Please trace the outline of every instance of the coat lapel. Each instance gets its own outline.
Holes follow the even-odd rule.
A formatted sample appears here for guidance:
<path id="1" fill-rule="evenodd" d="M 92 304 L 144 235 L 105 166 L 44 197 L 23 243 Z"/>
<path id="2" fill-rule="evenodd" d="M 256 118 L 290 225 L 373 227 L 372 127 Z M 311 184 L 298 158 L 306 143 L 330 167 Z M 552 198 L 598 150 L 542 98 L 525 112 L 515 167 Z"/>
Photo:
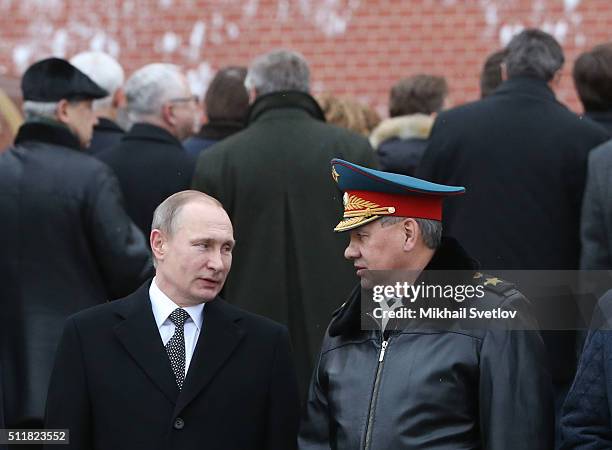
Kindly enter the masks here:
<path id="1" fill-rule="evenodd" d="M 148 282 L 128 298 L 131 303 L 126 304 L 124 309 L 119 310 L 119 314 L 123 316 L 125 320 L 115 327 L 116 335 L 131 356 L 152 381 L 165 395 L 171 402 L 175 403 L 179 392 L 168 358 L 166 351 L 162 343 L 154 318 L 148 293 L 150 282 Z"/>
<path id="2" fill-rule="evenodd" d="M 239 344 L 246 332 L 236 323 L 240 316 L 233 314 L 231 310 L 221 299 L 218 298 L 206 304 L 204 311 L 204 318 L 203 325 L 183 387 L 177 400 L 175 415 L 179 414 L 201 391 L 214 377 Z"/>

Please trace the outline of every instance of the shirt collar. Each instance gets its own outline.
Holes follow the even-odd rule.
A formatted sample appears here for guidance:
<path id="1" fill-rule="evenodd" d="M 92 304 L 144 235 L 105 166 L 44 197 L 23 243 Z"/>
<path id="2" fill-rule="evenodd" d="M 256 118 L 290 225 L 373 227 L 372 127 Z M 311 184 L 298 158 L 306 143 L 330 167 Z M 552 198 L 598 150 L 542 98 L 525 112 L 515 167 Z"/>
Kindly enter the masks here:
<path id="1" fill-rule="evenodd" d="M 165 294 L 160 290 L 156 283 L 156 279 L 154 278 L 149 289 L 149 295 L 151 300 L 152 308 L 158 330 L 173 311 L 179 306 L 175 303 Z M 203 311 L 205 303 L 203 303 L 196 305 L 182 308 L 187 312 L 199 331 L 200 331 L 203 321 Z"/>

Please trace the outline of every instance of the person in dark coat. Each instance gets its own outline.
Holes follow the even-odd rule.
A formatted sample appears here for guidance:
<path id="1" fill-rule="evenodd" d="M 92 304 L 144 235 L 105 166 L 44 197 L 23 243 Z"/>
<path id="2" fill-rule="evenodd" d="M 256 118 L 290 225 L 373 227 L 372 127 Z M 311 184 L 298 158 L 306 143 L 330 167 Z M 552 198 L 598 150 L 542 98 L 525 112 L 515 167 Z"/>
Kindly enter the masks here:
<path id="1" fill-rule="evenodd" d="M 486 59 L 483 65 L 480 76 L 480 90 L 481 98 L 485 98 L 494 92 L 502 83 L 504 81 L 503 76 L 502 64 L 506 56 L 506 52 L 505 49 L 500 49 L 490 54 Z"/>
<path id="2" fill-rule="evenodd" d="M 232 219 L 239 237 L 235 250 L 236 264 L 224 290 L 224 296 L 230 303 L 288 325 L 295 351 L 299 381 L 304 396 L 329 313 L 337 307 L 337 301 L 350 291 L 355 279 L 350 267 L 342 257 L 343 240 L 325 232 L 341 211 L 336 191 L 327 169 L 329 159 L 335 156 L 351 158 L 365 165 L 375 164 L 373 152 L 366 139 L 341 128 L 328 125 L 318 104 L 309 94 L 309 68 L 303 56 L 282 49 L 258 57 L 250 67 L 247 82 L 255 90 L 256 98 L 250 109 L 246 129 L 218 143 L 200 155 L 193 183 L 194 188 L 219 198 Z"/>
<path id="3" fill-rule="evenodd" d="M 445 227 L 482 265 L 485 270 L 504 269 L 536 269 L 569 270 L 578 268 L 580 252 L 579 231 L 581 205 L 586 173 L 586 164 L 589 151 L 607 139 L 607 133 L 596 124 L 581 119 L 556 100 L 552 88 L 556 85 L 564 59 L 562 49 L 553 37 L 539 30 L 528 29 L 515 36 L 508 45 L 505 63 L 507 79 L 494 93 L 484 99 L 443 112 L 437 118 L 417 176 L 437 183 L 463 185 L 470 189 L 470 195 L 445 206 Z M 573 377 L 576 363 L 575 333 L 556 333 L 544 335 L 548 348 L 558 395 L 558 408 Z"/>
<path id="4" fill-rule="evenodd" d="M 393 86 L 390 93 L 389 110 L 390 118 L 383 121 L 373 130 L 370 136 L 370 143 L 377 152 L 379 165 L 382 170 L 408 175 L 414 175 L 427 145 L 435 115 L 443 108 L 448 91 L 446 80 L 442 77 L 427 75 L 417 75 L 402 80 Z"/>
<path id="5" fill-rule="evenodd" d="M 19 130 L 13 147 L 0 155 L 0 208 L 2 215 L 0 230 L 3 251 L 0 260 L 2 279 L 0 286 L 0 346 L 1 386 L 5 426 L 9 428 L 41 428 L 47 389 L 55 352 L 66 317 L 85 308 L 127 295 L 148 277 L 151 269 L 149 254 L 144 237 L 126 214 L 118 183 L 112 171 L 104 164 L 82 152 L 89 142 L 96 119 L 91 106 L 92 100 L 106 96 L 106 92 L 65 60 L 50 58 L 34 64 L 23 74 L 22 85 L 26 121 Z"/>
<path id="6" fill-rule="evenodd" d="M 207 90 L 204 101 L 204 109 L 207 117 L 207 121 L 196 135 L 191 137 L 184 141 L 183 146 L 188 153 L 197 157 L 202 150 L 206 149 L 215 143 L 239 131 L 244 128 L 249 105 L 249 96 L 244 83 L 247 72 L 246 67 L 231 66 L 219 70 L 211 82 Z"/>
<path id="7" fill-rule="evenodd" d="M 279 324 L 231 306 L 218 297 L 231 266 L 234 241 L 231 221 L 218 201 L 200 192 L 186 191 L 172 195 L 155 210 L 151 234 L 151 246 L 156 263 L 155 278 L 124 299 L 84 311 L 68 319 L 58 351 L 49 390 L 45 426 L 50 429 L 70 429 L 70 442 L 65 449 L 162 450 L 290 450 L 295 449 L 299 414 L 299 400 L 287 329 Z"/>
<path id="8" fill-rule="evenodd" d="M 153 212 L 158 204 L 170 195 L 190 187 L 195 161 L 182 147 L 181 141 L 192 134 L 198 118 L 197 99 L 192 96 L 185 76 L 173 65 L 156 63 L 145 66 L 134 73 L 128 80 L 125 87 L 128 113 L 134 124 L 118 145 L 99 154 L 99 158 L 110 166 L 118 177 L 126 202 L 126 211 L 146 236 L 149 233 Z"/>
<path id="9" fill-rule="evenodd" d="M 612 207 L 610 200 L 612 193 L 612 141 L 609 141 L 594 149 L 589 155 L 586 187 L 585 189 L 581 220 L 581 254 L 580 265 L 581 269 L 594 270 L 612 270 Z"/>
<path id="10" fill-rule="evenodd" d="M 612 317 L 612 290 L 605 293 L 598 303 L 604 320 L 601 327 L 597 327 L 590 332 L 586 340 L 574 381 L 563 406 L 563 416 L 561 420 L 563 443 L 562 449 L 571 450 L 595 450 L 612 448 L 612 361 L 609 356 L 612 349 L 612 330 L 609 325 Z"/>
<path id="11" fill-rule="evenodd" d="M 599 45 L 588 51 L 583 53 L 576 59 L 572 73 L 575 87 L 584 109 L 584 116 L 605 128 L 611 138 L 612 136 L 612 42 Z"/>
<path id="12" fill-rule="evenodd" d="M 338 232 L 350 231 L 350 241 L 344 256 L 353 263 L 361 282 L 345 304 L 335 313 L 324 339 L 318 364 L 313 375 L 304 417 L 300 425 L 299 450 L 413 449 L 551 450 L 554 434 L 553 405 L 550 378 L 545 362 L 545 349 L 529 311 L 529 301 L 511 284 L 477 271 L 477 265 L 454 239 L 442 236 L 441 215 L 443 197 L 463 193 L 463 187 L 437 185 L 413 178 L 369 169 L 341 160 L 332 160 L 332 173 L 345 197 L 344 217 L 334 230 Z M 469 286 L 483 294 L 464 302 L 482 311 L 500 308 L 518 314 L 510 330 L 499 321 L 489 326 L 463 328 L 459 322 L 398 323 L 383 322 L 372 327 L 364 326 L 371 320 L 363 293 L 372 290 L 381 270 L 415 274 L 413 286 L 451 286 L 442 272 L 450 274 L 454 292 L 467 292 Z M 451 310 L 456 299 L 424 298 L 412 311 L 442 308 Z M 395 286 L 395 279 L 386 279 L 386 288 Z"/>
<path id="13" fill-rule="evenodd" d="M 69 61 L 97 84 L 108 92 L 108 96 L 94 101 L 93 107 L 99 122 L 94 127 L 92 139 L 87 150 L 90 154 L 96 156 L 102 151 L 118 144 L 124 134 L 124 130 L 118 124 L 121 120 L 125 121 L 125 110 L 126 102 L 123 88 L 124 80 L 124 72 L 121 66 L 116 60 L 106 53 L 94 51 L 88 51 L 76 55 Z"/>

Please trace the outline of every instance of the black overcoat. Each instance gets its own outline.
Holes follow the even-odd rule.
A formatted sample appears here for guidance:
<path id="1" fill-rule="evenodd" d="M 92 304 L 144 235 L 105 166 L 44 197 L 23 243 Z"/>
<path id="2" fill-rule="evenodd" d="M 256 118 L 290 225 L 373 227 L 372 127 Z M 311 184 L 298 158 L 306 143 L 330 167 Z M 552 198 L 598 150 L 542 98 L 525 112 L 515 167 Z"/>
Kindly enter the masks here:
<path id="1" fill-rule="evenodd" d="M 219 198 L 233 221 L 236 243 L 232 270 L 224 290 L 224 296 L 228 301 L 248 310 L 271 318 L 288 326 L 296 353 L 298 372 L 304 394 L 328 319 L 338 305 L 338 301 L 349 293 L 356 280 L 352 266 L 342 257 L 347 241 L 346 236 L 334 234 L 333 229 L 342 214 L 341 194 L 331 177 L 330 160 L 336 157 L 367 166 L 374 165 L 374 152 L 364 138 L 348 131 L 325 123 L 323 114 L 312 97 L 297 91 L 262 95 L 251 107 L 247 129 L 223 140 L 200 154 L 194 179 L 194 187 Z"/>
<path id="2" fill-rule="evenodd" d="M 468 252 L 480 261 L 484 269 L 577 269 L 579 260 L 579 229 L 581 201 L 585 183 L 587 157 L 590 150 L 608 138 L 603 129 L 589 121 L 582 120 L 557 101 L 547 84 L 532 78 L 509 79 L 488 98 L 441 113 L 436 120 L 428 146 L 416 175 L 437 183 L 465 186 L 467 194 L 447 201 L 444 207 L 445 231 L 462 242 Z"/>
<path id="3" fill-rule="evenodd" d="M 162 128 L 154 125 L 143 123 L 136 123 L 125 135 L 117 146 L 100 153 L 98 157 L 112 168 L 118 177 L 125 198 L 127 212 L 147 237 L 150 233 L 153 214 L 156 207 L 164 200 L 171 195 L 182 190 L 189 189 L 196 160 L 186 153 L 179 140 Z"/>
<path id="4" fill-rule="evenodd" d="M 145 449 L 150 450 L 290 450 L 295 448 L 299 413 L 297 386 L 286 328 L 271 321 L 240 310 L 218 298 L 206 304 L 203 311 L 203 327 L 182 389 L 179 393 L 153 314 L 148 291 L 150 283 L 145 283 L 139 290 L 124 299 L 84 311 L 68 319 L 59 348 L 49 391 L 47 406 L 46 428 L 70 428 L 70 444 L 65 449 L 84 450 L 104 449 L 123 450 Z"/>
<path id="5" fill-rule="evenodd" d="M 607 131 L 590 121 L 581 119 L 556 100 L 553 92 L 544 81 L 528 78 L 515 78 L 505 82 L 491 95 L 482 100 L 441 113 L 435 121 L 429 143 L 416 176 L 438 183 L 464 186 L 467 190 L 466 195 L 447 201 L 444 207 L 444 224 L 446 232 L 456 237 L 481 264 L 485 271 L 495 269 L 536 269 L 567 270 L 578 269 L 580 253 L 580 210 L 585 183 L 587 158 L 590 150 L 607 139 Z M 572 335 L 544 336 L 550 349 L 556 381 L 566 382 L 572 379 L 575 362 Z"/>
<path id="6" fill-rule="evenodd" d="M 64 322 L 69 315 L 88 307 L 124 296 L 144 281 L 150 272 L 150 257 L 145 238 L 126 215 L 116 177 L 106 165 L 78 150 L 78 141 L 66 128 L 39 123 L 27 123 L 20 128 L 14 147 L 0 156 L 0 278 L 0 346 L 1 384 L 6 427 L 18 427 L 26 424 L 41 427 L 46 393 L 54 355 Z"/>

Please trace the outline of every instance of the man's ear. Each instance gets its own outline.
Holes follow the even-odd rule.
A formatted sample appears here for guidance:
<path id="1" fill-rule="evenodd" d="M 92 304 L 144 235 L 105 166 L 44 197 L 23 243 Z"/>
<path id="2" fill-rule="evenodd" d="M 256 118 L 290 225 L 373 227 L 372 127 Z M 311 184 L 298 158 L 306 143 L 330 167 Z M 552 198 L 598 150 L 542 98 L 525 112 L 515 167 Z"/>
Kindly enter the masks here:
<path id="1" fill-rule="evenodd" d="M 127 101 L 126 97 L 125 92 L 122 88 L 118 88 L 115 92 L 112 99 L 112 106 L 117 109 L 126 107 L 127 105 Z"/>
<path id="2" fill-rule="evenodd" d="M 173 127 L 174 127 L 176 121 L 174 115 L 174 106 L 172 103 L 168 102 L 162 105 L 161 116 L 164 122 L 169 125 Z"/>
<path id="3" fill-rule="evenodd" d="M 403 247 L 403 251 L 411 251 L 416 245 L 420 231 L 418 224 L 413 218 L 407 218 L 403 223 L 404 240 Z"/>
<path id="4" fill-rule="evenodd" d="M 162 232 L 158 229 L 153 229 L 150 234 L 150 244 L 152 252 L 156 260 L 159 261 L 163 260 L 166 250 L 166 240 Z"/>
<path id="5" fill-rule="evenodd" d="M 548 83 L 551 89 L 554 90 L 558 88 L 560 84 L 562 76 L 562 70 L 558 70 L 554 75 L 552 79 Z"/>
<path id="6" fill-rule="evenodd" d="M 58 121 L 65 124 L 69 122 L 69 116 L 70 118 L 69 111 L 68 111 L 70 106 L 69 102 L 65 99 L 63 99 L 58 102 L 56 112 L 56 116 Z"/>

